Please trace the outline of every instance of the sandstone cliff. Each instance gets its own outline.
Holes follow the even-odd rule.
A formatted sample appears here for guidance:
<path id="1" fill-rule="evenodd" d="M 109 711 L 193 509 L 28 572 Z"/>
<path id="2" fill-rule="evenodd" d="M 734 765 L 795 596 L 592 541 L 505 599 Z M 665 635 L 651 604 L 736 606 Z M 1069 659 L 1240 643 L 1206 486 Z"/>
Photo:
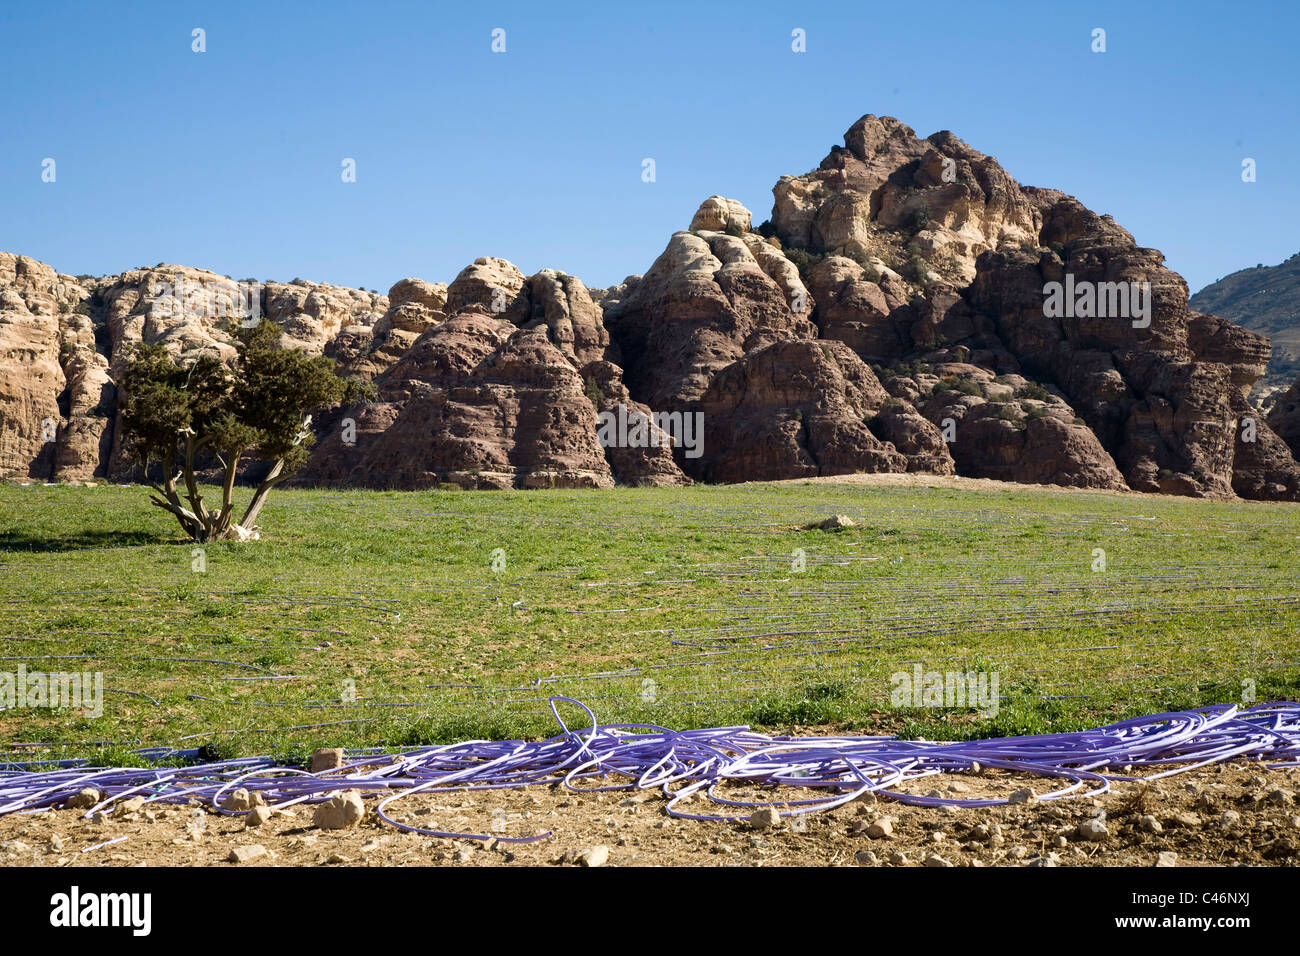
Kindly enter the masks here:
<path id="1" fill-rule="evenodd" d="M 777 182 L 771 219 L 756 227 L 749 209 L 725 196 L 708 197 L 647 270 L 607 289 L 588 289 L 577 277 L 549 268 L 528 276 L 506 259 L 479 257 L 446 284 L 414 277 L 399 280 L 386 295 L 324 284 L 238 282 L 203 270 L 163 265 L 98 279 L 65 276 L 34 260 L 0 253 L 0 350 L 8 371 L 0 392 L 0 476 L 41 480 L 123 479 L 131 473 L 115 427 L 117 381 L 131 350 L 141 342 L 163 344 L 180 356 L 230 355 L 233 324 L 262 314 L 282 328 L 282 345 L 331 356 L 344 374 L 373 381 L 376 397 L 356 407 L 319 410 L 317 449 L 298 482 L 379 487 L 569 487 L 761 480 L 870 471 L 913 471 L 1213 497 L 1300 500 L 1296 387 L 1265 417 L 1246 400 L 1271 359 L 1268 338 L 1189 306 L 1185 282 L 1120 226 L 1059 191 L 1019 185 L 998 163 L 944 131 L 923 139 L 895 118 L 866 115 L 813 171 Z M 1051 290 L 1098 290 L 1089 305 L 1052 306 Z M 647 422 L 637 437 L 608 441 L 604 422 Z M 669 431 L 686 418 L 704 423 L 694 447 Z"/>

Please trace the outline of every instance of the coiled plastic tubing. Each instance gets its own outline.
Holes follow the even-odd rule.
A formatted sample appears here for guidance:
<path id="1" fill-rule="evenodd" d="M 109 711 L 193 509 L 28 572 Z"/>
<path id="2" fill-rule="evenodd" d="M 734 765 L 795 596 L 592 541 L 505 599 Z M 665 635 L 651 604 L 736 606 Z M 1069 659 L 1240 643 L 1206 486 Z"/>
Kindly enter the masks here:
<path id="1" fill-rule="evenodd" d="M 992 767 L 1052 779 L 1061 785 L 1036 797 L 1042 801 L 1107 793 L 1113 783 L 1149 780 L 1235 759 L 1267 760 L 1270 767 L 1300 767 L 1300 703 L 1275 702 L 1242 709 L 1230 704 L 1139 717 L 1086 731 L 951 742 L 910 741 L 884 736 L 765 736 L 743 726 L 677 731 L 649 724 L 600 724 L 591 709 L 568 697 L 552 697 L 548 704 L 562 732 L 542 741 L 471 741 L 392 754 L 372 750 L 349 751 L 341 768 L 314 774 L 261 756 L 174 767 L 94 768 L 66 760 L 53 769 L 11 764 L 0 770 L 0 814 L 37 812 L 61 806 L 85 787 L 100 790 L 104 798 L 85 814 L 112 813 L 119 802 L 140 795 L 148 803 L 208 803 L 219 813 L 241 815 L 220 805 L 236 787 L 260 794 L 272 809 L 323 802 L 338 791 L 351 790 L 378 797 L 378 818 L 402 830 L 442 837 L 524 843 L 547 838 L 551 831 L 525 836 L 437 831 L 412 825 L 390 816 L 396 803 L 417 793 L 498 790 L 557 785 L 578 792 L 657 790 L 667 798 L 666 813 L 682 819 L 738 822 L 760 807 L 772 807 L 784 818 L 831 810 L 867 793 L 917 806 L 989 807 L 1008 803 L 1008 797 L 967 799 L 917 795 L 897 788 L 928 776 Z M 736 800 L 725 795 L 728 785 L 773 788 L 773 800 Z M 559 704 L 573 705 L 586 715 L 582 730 L 571 729 L 560 715 Z M 150 764 L 193 756 L 195 751 L 141 750 Z M 781 800 L 780 789 L 792 787 L 825 795 Z"/>

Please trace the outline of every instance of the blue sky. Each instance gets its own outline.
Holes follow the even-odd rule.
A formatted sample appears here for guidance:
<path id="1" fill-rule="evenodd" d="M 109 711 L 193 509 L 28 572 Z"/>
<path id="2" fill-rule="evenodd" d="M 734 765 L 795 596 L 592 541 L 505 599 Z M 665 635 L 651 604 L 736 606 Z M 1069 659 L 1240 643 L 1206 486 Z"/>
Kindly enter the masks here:
<path id="1" fill-rule="evenodd" d="M 1001 162 L 1020 182 L 1062 189 L 1129 228 L 1140 244 L 1161 249 L 1194 290 L 1238 268 L 1279 262 L 1300 249 L 1300 68 L 1291 46 L 1300 26 L 1300 6 L 1293 3 L 821 3 L 452 4 L 448 3 L 3 3 L 0 12 L 0 248 L 45 260 L 63 272 L 103 274 L 162 261 L 205 267 L 237 278 L 306 279 L 385 290 L 404 275 L 446 282 L 478 255 L 504 256 L 529 273 L 549 265 L 601 287 L 645 270 L 705 197 L 718 193 L 739 199 L 765 220 L 777 178 L 813 169 L 862 113 L 894 114 L 924 136 L 944 127 Z M 1241 182 L 1242 158 L 1257 160 L 1257 182 Z M 207 53 L 191 52 L 191 30 L 205 29 Z M 357 182 L 341 182 L 342 159 L 356 159 Z M 1106 29 L 1107 52 L 1089 50 L 1095 27 Z M 491 31 L 506 29 L 506 53 L 491 52 Z M 806 30 L 807 53 L 790 51 L 794 28 Z M 656 160 L 657 182 L 641 182 L 641 162 Z M 40 181 L 44 158 L 56 159 L 56 182 Z"/>

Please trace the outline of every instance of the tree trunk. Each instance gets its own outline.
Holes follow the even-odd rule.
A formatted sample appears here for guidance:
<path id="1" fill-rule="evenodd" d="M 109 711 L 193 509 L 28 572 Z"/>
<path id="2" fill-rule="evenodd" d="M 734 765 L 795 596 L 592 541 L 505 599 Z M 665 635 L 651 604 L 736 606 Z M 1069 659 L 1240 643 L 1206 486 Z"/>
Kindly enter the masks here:
<path id="1" fill-rule="evenodd" d="M 259 485 L 243 517 L 239 523 L 245 530 L 251 531 L 270 491 L 280 480 L 284 465 L 284 458 L 278 459 Z"/>

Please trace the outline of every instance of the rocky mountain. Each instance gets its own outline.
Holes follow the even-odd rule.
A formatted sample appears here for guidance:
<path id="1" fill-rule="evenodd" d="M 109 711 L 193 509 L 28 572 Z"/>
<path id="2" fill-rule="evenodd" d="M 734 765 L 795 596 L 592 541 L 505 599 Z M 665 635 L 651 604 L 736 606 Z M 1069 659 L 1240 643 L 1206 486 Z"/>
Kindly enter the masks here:
<path id="1" fill-rule="evenodd" d="M 179 355 L 229 354 L 231 324 L 261 313 L 282 327 L 284 344 L 334 356 L 345 373 L 373 381 L 375 396 L 357 407 L 320 410 L 317 448 L 298 483 L 393 488 L 597 487 L 779 479 L 864 472 L 921 472 L 1194 496 L 1300 500 L 1292 413 L 1264 419 L 1246 400 L 1271 358 L 1267 337 L 1189 306 L 1186 284 L 1120 226 L 1061 192 L 1019 185 L 997 162 L 944 131 L 923 139 L 896 119 L 870 115 L 860 118 L 814 170 L 776 183 L 772 218 L 755 227 L 750 212 L 732 198 L 710 196 L 646 271 L 608 289 L 588 289 L 578 278 L 549 268 L 528 277 L 505 259 L 478 258 L 448 284 L 407 277 L 386 295 L 313 283 L 244 283 L 185 267 L 160 266 L 100 279 L 64 276 L 34 260 L 0 254 L 0 350 L 10 372 L 0 390 L 0 476 L 47 480 L 126 479 L 132 475 L 115 430 L 115 381 L 135 343 L 164 343 Z"/>
<path id="2" fill-rule="evenodd" d="M 1265 374 L 1256 385 L 1251 398 L 1263 408 L 1269 407 L 1278 394 L 1300 378 L 1300 252 L 1276 266 L 1259 265 L 1233 273 L 1207 286 L 1191 297 L 1189 305 L 1198 310 L 1218 315 L 1246 328 L 1269 336 L 1273 346 L 1273 353 Z"/>

